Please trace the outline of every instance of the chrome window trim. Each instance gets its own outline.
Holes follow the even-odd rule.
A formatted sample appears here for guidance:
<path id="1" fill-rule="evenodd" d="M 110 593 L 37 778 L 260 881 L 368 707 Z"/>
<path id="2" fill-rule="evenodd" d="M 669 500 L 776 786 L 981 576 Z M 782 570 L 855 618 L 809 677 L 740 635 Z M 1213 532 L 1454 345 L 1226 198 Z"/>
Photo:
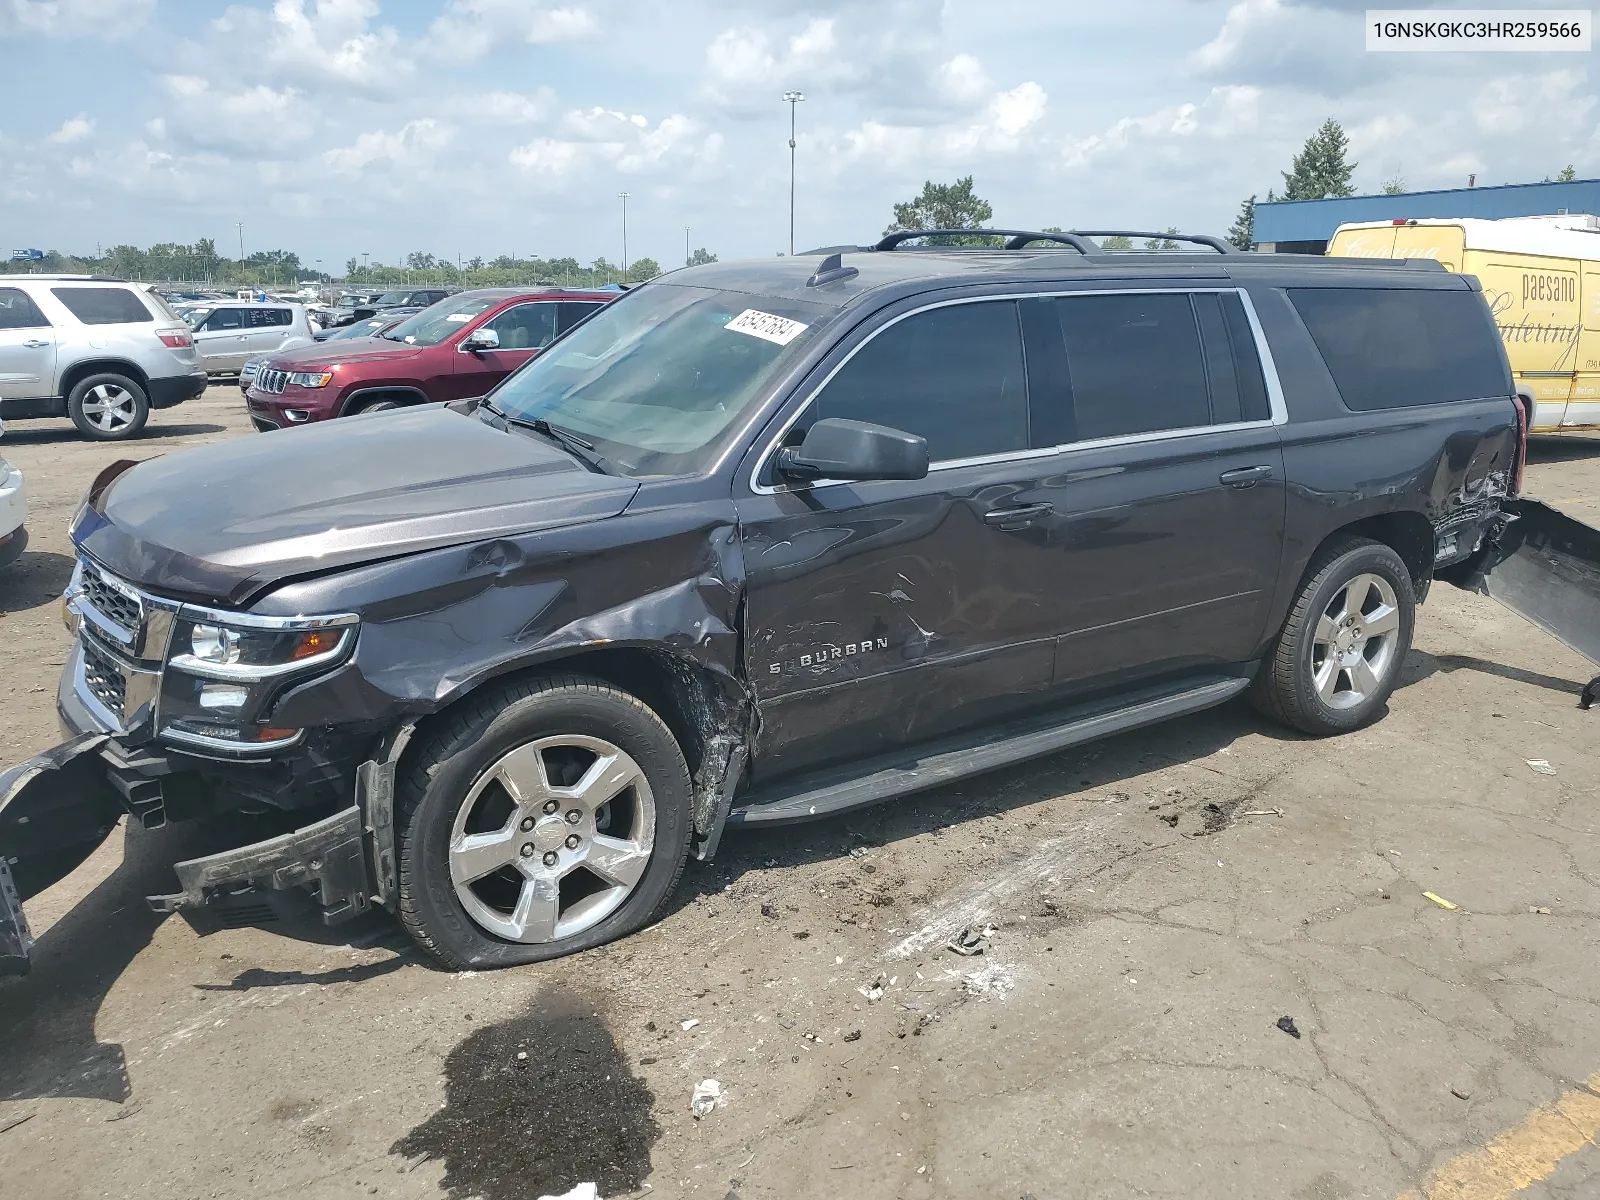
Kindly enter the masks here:
<path id="1" fill-rule="evenodd" d="M 1266 420 L 1197 426 L 1078 441 L 1056 445 L 930 463 L 929 472 L 1039 458 L 1077 451 L 1178 439 L 1204 434 L 1281 426 L 1288 422 L 1287 408 L 1277 370 L 1251 298 L 1244 286 L 1212 287 L 1108 288 L 996 293 L 937 301 L 905 312 L 884 323 L 861 341 L 817 384 L 769 440 L 748 475 L 748 488 L 755 495 L 772 495 L 869 481 L 821 479 L 785 486 L 760 484 L 759 478 L 789 432 L 838 373 L 871 341 L 904 319 L 935 309 L 973 303 L 1082 296 L 1193 294 L 1234 294 L 1240 297 L 1254 340 L 1268 395 L 1270 417 Z"/>
<path id="2" fill-rule="evenodd" d="M 228 625 L 238 628 L 278 631 L 303 631 L 356 625 L 360 622 L 359 614 L 347 613 L 285 617 L 269 616 L 183 604 L 176 614 L 182 619 L 195 622 Z"/>

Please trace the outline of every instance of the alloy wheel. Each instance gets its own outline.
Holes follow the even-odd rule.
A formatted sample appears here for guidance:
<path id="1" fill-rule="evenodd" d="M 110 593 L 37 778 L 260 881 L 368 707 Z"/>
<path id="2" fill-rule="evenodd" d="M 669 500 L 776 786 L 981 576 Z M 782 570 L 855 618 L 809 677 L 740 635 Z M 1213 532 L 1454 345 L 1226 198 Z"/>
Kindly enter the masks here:
<path id="1" fill-rule="evenodd" d="M 132 393 L 116 384 L 104 383 L 91 388 L 85 395 L 81 403 L 81 410 L 86 420 L 100 430 L 107 433 L 117 433 L 132 425 L 137 415 L 137 401 Z"/>
<path id="2" fill-rule="evenodd" d="M 1396 664 L 1401 615 L 1393 586 L 1379 574 L 1362 573 L 1349 580 L 1334 596 L 1317 621 L 1312 646 L 1312 681 L 1320 699 L 1334 709 L 1356 708 L 1379 690 Z"/>
<path id="3" fill-rule="evenodd" d="M 621 907 L 646 873 L 654 845 L 656 814 L 654 797 L 642 768 L 624 750 L 601 738 L 575 734 L 546 737 L 514 748 L 480 775 L 456 813 L 448 850 L 450 874 L 456 897 L 473 921 L 488 933 L 513 943 L 543 943 L 572 937 L 596 925 Z"/>

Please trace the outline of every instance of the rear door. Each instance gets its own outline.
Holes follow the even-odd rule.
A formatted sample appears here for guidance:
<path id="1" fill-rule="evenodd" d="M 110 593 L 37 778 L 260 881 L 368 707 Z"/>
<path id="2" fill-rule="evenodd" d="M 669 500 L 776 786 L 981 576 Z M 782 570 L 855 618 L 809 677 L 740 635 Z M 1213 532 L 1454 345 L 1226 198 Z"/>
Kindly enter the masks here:
<path id="1" fill-rule="evenodd" d="M 277 352 L 293 331 L 293 310 L 285 306 L 259 306 L 248 309 L 249 339 L 249 357 L 258 357 Z"/>
<path id="2" fill-rule="evenodd" d="M 194 339 L 202 367 L 210 373 L 230 372 L 239 370 L 250 356 L 249 344 L 251 334 L 246 309 L 241 307 L 222 307 L 214 310 L 195 331 Z"/>
<path id="3" fill-rule="evenodd" d="M 491 330 L 500 338 L 498 348 L 478 350 L 459 349 L 456 354 L 452 398 L 463 398 L 483 395 L 508 374 L 527 361 L 553 340 L 559 329 L 559 304 L 552 301 L 536 301 L 513 305 L 483 323 L 479 328 Z"/>
<path id="4" fill-rule="evenodd" d="M 1245 299 L 1235 290 L 1080 293 L 1026 301 L 1034 440 L 1056 448 L 1038 484 L 1015 499 L 1050 506 L 1035 533 L 1047 543 L 1039 585 L 1050 599 L 1055 624 L 1054 684 L 1071 692 L 1124 684 L 1140 677 L 1226 667 L 1255 658 L 1263 640 L 1283 549 L 1285 510 L 1283 453 Z"/>
<path id="5" fill-rule="evenodd" d="M 32 399 L 53 396 L 57 353 L 56 331 L 40 309 L 23 290 L 13 287 L 0 287 L 0 399 Z"/>

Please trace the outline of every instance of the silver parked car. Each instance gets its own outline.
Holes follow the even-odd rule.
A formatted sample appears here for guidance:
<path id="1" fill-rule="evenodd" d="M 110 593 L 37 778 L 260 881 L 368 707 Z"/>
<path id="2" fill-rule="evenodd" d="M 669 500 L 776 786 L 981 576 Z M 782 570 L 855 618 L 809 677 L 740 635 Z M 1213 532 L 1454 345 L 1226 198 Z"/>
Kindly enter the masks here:
<path id="1" fill-rule="evenodd" d="M 0 276 L 0 420 L 69 416 L 83 435 L 102 441 L 135 437 L 145 426 L 151 409 L 169 407 L 200 395 L 207 384 L 190 329 L 159 296 L 134 283 L 112 278 L 57 274 Z"/>
<path id="2" fill-rule="evenodd" d="M 284 302 L 223 301 L 190 309 L 186 315 L 192 327 L 202 366 L 209 375 L 239 373 L 248 360 L 264 357 L 279 351 L 312 344 L 312 330 L 303 305 Z"/>

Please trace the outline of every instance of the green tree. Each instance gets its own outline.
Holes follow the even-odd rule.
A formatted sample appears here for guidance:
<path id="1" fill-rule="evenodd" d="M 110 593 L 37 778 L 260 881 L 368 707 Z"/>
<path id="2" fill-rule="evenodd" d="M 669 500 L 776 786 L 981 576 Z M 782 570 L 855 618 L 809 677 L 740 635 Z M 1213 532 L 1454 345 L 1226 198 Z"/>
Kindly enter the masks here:
<path id="1" fill-rule="evenodd" d="M 1571 182 L 1577 178 L 1576 172 L 1572 164 L 1567 164 L 1555 177 L 1555 182 Z"/>
<path id="2" fill-rule="evenodd" d="M 991 205 L 976 195 L 973 186 L 973 177 L 969 175 L 950 184 L 937 184 L 927 180 L 920 195 L 907 202 L 894 204 L 893 209 L 894 219 L 885 234 L 907 230 L 981 228 L 994 217 Z M 966 235 L 957 237 L 927 239 L 929 244 L 960 245 L 990 245 L 996 243 L 996 238 Z"/>
<path id="3" fill-rule="evenodd" d="M 1382 183 L 1381 192 L 1385 195 L 1398 195 L 1405 194 L 1407 190 L 1405 180 L 1398 175 Z"/>
<path id="4" fill-rule="evenodd" d="M 1228 241 L 1240 250 L 1248 250 L 1254 243 L 1253 231 L 1256 196 L 1252 195 L 1241 203 L 1240 210 L 1227 234 Z"/>
<path id="5" fill-rule="evenodd" d="M 1129 251 L 1133 249 L 1133 244 L 1130 238 L 1120 235 L 1114 235 L 1101 239 L 1098 245 L 1102 251 Z"/>
<path id="6" fill-rule="evenodd" d="M 686 266 L 695 266 L 718 262 L 717 255 L 710 253 L 704 248 L 697 248 L 686 261 Z"/>
<path id="7" fill-rule="evenodd" d="M 1144 242 L 1145 249 L 1153 251 L 1159 250 L 1166 251 L 1179 249 L 1179 244 L 1169 238 L 1162 238 L 1158 239 L 1149 239 Z M 1164 231 L 1169 234 L 1177 233 L 1178 229 L 1174 226 L 1170 226 Z"/>
<path id="8" fill-rule="evenodd" d="M 484 265 L 484 260 L 479 256 L 475 256 L 467 261 L 467 270 L 475 272 L 482 270 Z"/>
<path id="9" fill-rule="evenodd" d="M 1347 162 L 1348 138 L 1338 122 L 1330 116 L 1306 142 L 1300 154 L 1293 158 L 1290 172 L 1282 173 L 1286 188 L 1284 200 L 1300 200 L 1349 197 L 1355 193 L 1349 181 L 1358 163 Z"/>
<path id="10" fill-rule="evenodd" d="M 661 268 L 655 260 L 646 257 L 634 260 L 630 265 L 627 274 L 627 282 L 643 282 L 661 274 Z"/>

